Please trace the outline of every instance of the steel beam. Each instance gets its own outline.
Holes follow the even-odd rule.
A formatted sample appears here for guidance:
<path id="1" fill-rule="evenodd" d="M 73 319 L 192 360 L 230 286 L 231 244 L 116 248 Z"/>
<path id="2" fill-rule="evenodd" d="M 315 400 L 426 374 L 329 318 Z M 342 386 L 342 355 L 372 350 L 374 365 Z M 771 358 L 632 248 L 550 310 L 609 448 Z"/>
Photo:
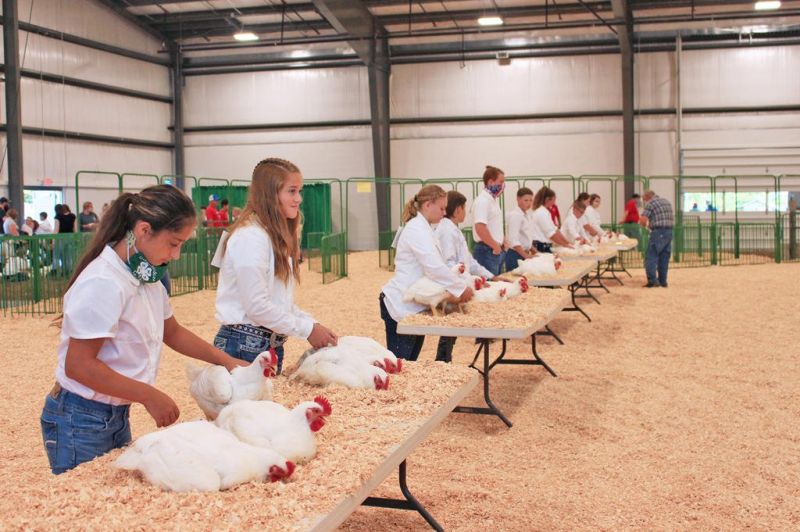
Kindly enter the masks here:
<path id="1" fill-rule="evenodd" d="M 17 0 L 3 0 L 3 31 L 5 66 L 6 137 L 9 199 L 12 206 L 16 208 L 23 216 L 24 198 L 23 149 L 21 114 L 21 94 L 18 32 L 19 26 Z"/>
<path id="2" fill-rule="evenodd" d="M 623 19 L 624 23 L 619 25 L 617 32 L 620 45 L 621 57 L 623 124 L 623 174 L 626 178 L 624 186 L 624 195 L 627 200 L 634 192 L 635 160 L 635 130 L 634 107 L 635 100 L 634 87 L 634 52 L 632 44 L 633 30 L 633 17 L 630 0 L 612 0 L 612 8 L 616 17 Z"/>
<path id="3" fill-rule="evenodd" d="M 183 87 L 184 83 L 183 70 L 183 55 L 178 43 L 171 43 L 171 59 L 172 103 L 173 131 L 174 175 L 177 175 L 175 186 L 183 191 L 185 187 L 184 179 L 185 171 L 184 129 L 183 118 Z"/>
<path id="4" fill-rule="evenodd" d="M 390 187 L 386 182 L 381 182 L 376 178 L 387 178 L 391 177 L 390 154 L 390 130 L 389 83 L 391 67 L 388 41 L 385 30 L 360 0 L 314 0 L 315 7 L 338 33 L 352 36 L 348 43 L 368 68 L 374 167 L 378 228 L 380 232 L 391 231 L 391 208 Z"/>

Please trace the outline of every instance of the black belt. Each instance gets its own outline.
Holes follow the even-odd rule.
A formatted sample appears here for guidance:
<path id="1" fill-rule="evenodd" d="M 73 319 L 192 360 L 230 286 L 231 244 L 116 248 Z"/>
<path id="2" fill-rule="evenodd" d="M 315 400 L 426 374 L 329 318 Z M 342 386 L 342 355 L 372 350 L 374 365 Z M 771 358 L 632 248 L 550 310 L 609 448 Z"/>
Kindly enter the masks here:
<path id="1" fill-rule="evenodd" d="M 660 227 L 651 227 L 651 230 L 657 229 L 662 230 L 671 230 L 674 228 L 671 226 L 662 226 L 664 227 L 658 226 Z"/>
<path id="2" fill-rule="evenodd" d="M 222 325 L 225 327 L 238 331 L 258 336 L 269 339 L 270 347 L 274 348 L 282 346 L 287 340 L 289 336 L 279 334 L 265 327 L 245 324 L 235 324 L 231 325 Z"/>

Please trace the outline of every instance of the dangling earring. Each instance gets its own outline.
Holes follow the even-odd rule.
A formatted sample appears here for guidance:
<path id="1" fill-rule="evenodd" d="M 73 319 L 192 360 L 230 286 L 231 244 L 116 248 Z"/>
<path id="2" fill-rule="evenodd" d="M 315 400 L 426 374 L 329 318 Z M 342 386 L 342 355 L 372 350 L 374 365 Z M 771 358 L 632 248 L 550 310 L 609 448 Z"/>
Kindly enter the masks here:
<path id="1" fill-rule="evenodd" d="M 136 238 L 132 230 L 129 230 L 126 235 L 126 241 L 128 248 L 131 248 L 135 246 Z"/>

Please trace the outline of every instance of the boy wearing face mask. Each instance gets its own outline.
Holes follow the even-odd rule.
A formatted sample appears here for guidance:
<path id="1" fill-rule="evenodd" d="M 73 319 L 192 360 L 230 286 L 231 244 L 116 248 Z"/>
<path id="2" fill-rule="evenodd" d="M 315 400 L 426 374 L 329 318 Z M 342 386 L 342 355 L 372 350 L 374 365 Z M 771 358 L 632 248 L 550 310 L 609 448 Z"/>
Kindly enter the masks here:
<path id="1" fill-rule="evenodd" d="M 505 240 L 502 211 L 499 204 L 499 198 L 504 191 L 505 176 L 503 171 L 493 166 L 487 166 L 483 175 L 484 189 L 474 201 L 472 214 L 473 220 L 473 235 L 475 242 L 473 256 L 479 263 L 494 275 L 499 275 L 505 259 L 505 251 L 508 247 L 508 242 Z"/>

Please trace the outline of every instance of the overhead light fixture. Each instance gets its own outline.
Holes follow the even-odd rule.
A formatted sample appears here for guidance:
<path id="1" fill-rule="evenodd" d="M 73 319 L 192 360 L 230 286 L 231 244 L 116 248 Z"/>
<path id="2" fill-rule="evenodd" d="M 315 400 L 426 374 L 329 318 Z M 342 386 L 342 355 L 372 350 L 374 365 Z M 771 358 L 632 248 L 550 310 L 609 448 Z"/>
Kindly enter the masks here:
<path id="1" fill-rule="evenodd" d="M 251 32 L 246 32 L 242 31 L 234 34 L 234 39 L 241 42 L 256 41 L 260 38 L 255 34 Z"/>
<path id="2" fill-rule="evenodd" d="M 502 18 L 498 16 L 486 16 L 478 18 L 478 24 L 481 26 L 498 26 L 503 24 Z"/>
<path id="3" fill-rule="evenodd" d="M 754 9 L 758 11 L 773 10 L 779 9 L 781 6 L 781 1 L 777 0 L 763 0 L 757 1 L 754 5 Z"/>
<path id="4" fill-rule="evenodd" d="M 309 57 L 311 56 L 311 52 L 307 50 L 295 50 L 290 53 L 291 58 L 304 58 Z"/>

